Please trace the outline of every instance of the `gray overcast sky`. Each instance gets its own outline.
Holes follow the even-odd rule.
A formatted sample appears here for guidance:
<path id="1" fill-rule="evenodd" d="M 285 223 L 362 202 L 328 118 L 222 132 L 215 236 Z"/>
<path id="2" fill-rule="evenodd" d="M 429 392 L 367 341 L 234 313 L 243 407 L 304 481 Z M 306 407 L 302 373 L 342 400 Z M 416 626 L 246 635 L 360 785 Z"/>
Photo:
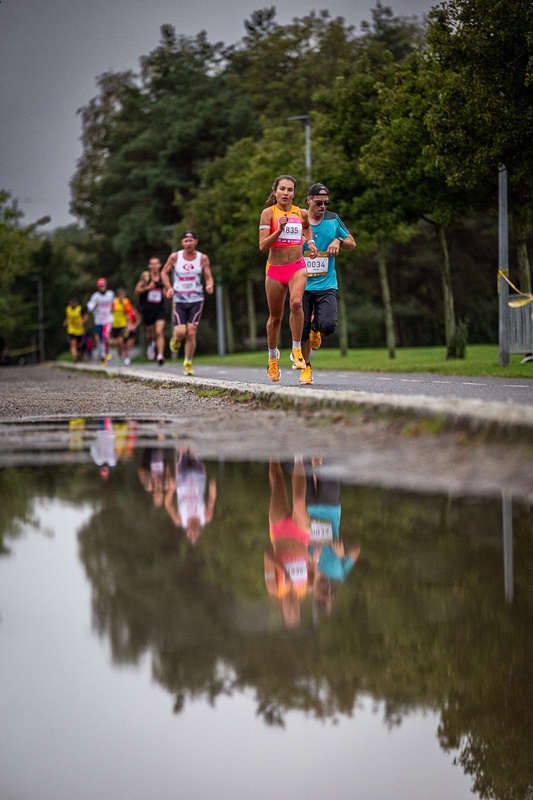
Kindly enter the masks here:
<path id="1" fill-rule="evenodd" d="M 181 3 L 169 0 L 0 0 L 0 188 L 10 191 L 24 213 L 22 224 L 28 224 L 48 214 L 53 218 L 48 230 L 77 221 L 69 213 L 69 182 L 81 153 L 79 108 L 97 94 L 95 78 L 106 71 L 137 70 L 140 56 L 147 54 L 158 45 L 160 25 L 167 23 L 174 25 L 178 34 L 194 35 L 204 28 L 210 41 L 237 42 L 244 34 L 244 22 L 256 9 L 275 4 L 275 0 L 209 0 Z M 289 4 L 287 13 L 278 5 L 277 21 L 286 25 L 294 16 L 301 17 L 310 11 L 327 7 L 332 16 L 341 16 L 358 28 L 362 20 L 370 20 L 374 0 L 334 0 L 317 4 Z M 395 15 L 425 15 L 436 2 L 431 0 L 388 0 Z"/>

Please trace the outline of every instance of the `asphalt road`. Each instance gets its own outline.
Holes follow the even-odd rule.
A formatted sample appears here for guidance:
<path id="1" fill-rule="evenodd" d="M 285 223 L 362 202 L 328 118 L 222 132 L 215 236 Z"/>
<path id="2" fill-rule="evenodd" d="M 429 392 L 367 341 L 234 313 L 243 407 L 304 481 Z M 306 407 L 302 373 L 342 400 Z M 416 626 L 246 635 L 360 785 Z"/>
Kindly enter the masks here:
<path id="1" fill-rule="evenodd" d="M 475 399 L 487 402 L 533 405 L 533 380 L 496 378 L 474 378 L 417 373 L 383 373 L 324 371 L 314 370 L 313 375 L 313 386 L 301 386 L 302 391 L 313 391 L 314 387 L 322 390 L 341 391 L 350 390 L 380 394 L 400 395 L 408 397 L 423 396 L 437 398 Z M 272 385 L 266 374 L 266 368 L 238 368 L 226 366 L 205 366 L 194 364 L 196 374 L 199 378 Z M 182 376 L 182 361 L 168 360 L 162 368 L 155 364 L 135 365 L 136 369 L 143 369 L 160 374 L 167 372 Z M 281 363 L 281 379 L 278 386 L 299 387 L 299 371 L 293 371 L 287 358 L 287 364 Z"/>

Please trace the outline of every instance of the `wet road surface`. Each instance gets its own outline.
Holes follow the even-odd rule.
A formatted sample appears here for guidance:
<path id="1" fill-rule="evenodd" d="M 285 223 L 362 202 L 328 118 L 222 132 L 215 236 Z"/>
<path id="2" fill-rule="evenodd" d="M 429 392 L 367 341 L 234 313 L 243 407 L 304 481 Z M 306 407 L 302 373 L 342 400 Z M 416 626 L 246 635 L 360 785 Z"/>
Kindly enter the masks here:
<path id="1" fill-rule="evenodd" d="M 399 373 L 349 372 L 313 370 L 313 385 L 299 387 L 299 372 L 281 364 L 281 373 L 280 387 L 298 387 L 310 392 L 315 388 L 334 391 L 359 391 L 371 393 L 402 395 L 408 397 L 419 395 L 436 398 L 447 398 L 474 399 L 492 402 L 533 405 L 533 380 L 498 378 L 472 378 L 461 376 L 444 376 L 422 373 Z M 197 378 L 272 385 L 262 368 L 196 365 L 194 365 Z M 161 367 L 155 364 L 135 364 L 135 368 L 161 375 L 168 372 L 173 375 L 182 375 L 182 363 L 169 360 Z"/>

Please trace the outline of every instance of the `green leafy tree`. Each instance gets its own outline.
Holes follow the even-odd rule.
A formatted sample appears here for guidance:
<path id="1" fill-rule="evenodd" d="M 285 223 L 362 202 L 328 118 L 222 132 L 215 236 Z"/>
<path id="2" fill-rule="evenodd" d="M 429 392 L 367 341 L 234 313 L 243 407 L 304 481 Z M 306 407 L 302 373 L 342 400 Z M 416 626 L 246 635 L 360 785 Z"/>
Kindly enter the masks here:
<path id="1" fill-rule="evenodd" d="M 266 129 L 264 137 L 257 141 L 247 137 L 229 147 L 225 155 L 211 163 L 201 172 L 200 185 L 193 193 L 189 203 L 177 198 L 178 207 L 183 215 L 185 224 L 202 233 L 202 244 L 206 242 L 206 252 L 211 252 L 215 277 L 231 290 L 232 302 L 245 286 L 245 304 L 244 315 L 248 323 L 246 333 L 253 350 L 257 339 L 258 317 L 256 309 L 256 288 L 262 297 L 262 314 L 267 315 L 264 293 L 265 257 L 259 250 L 258 226 L 260 217 L 276 175 L 287 173 L 294 175 L 297 182 L 297 203 L 305 200 L 306 188 L 303 180 L 304 166 L 304 139 L 302 129 L 293 130 L 288 124 L 282 127 Z M 290 133 L 294 139 L 289 150 L 285 144 Z M 233 302 L 227 306 L 228 313 L 236 306 Z"/>
<path id="2" fill-rule="evenodd" d="M 76 297 L 83 307 L 94 290 L 94 277 L 102 267 L 99 261 L 99 242 L 93 238 L 88 230 L 71 225 L 44 236 L 33 256 L 35 272 L 42 277 L 44 297 L 44 328 L 47 358 L 52 358 L 68 349 L 66 331 L 63 325 L 66 307 L 72 297 Z"/>
<path id="3" fill-rule="evenodd" d="M 387 346 L 390 358 L 395 356 L 395 339 L 393 309 L 387 269 L 387 243 L 399 235 L 397 216 L 384 208 L 376 189 L 370 185 L 360 166 L 362 148 L 373 136 L 380 107 L 379 87 L 392 81 L 396 65 L 423 43 L 423 30 L 417 22 L 395 17 L 390 8 L 378 2 L 372 12 L 372 22 L 363 25 L 364 34 L 359 38 L 354 60 L 338 75 L 332 90 L 318 92 L 315 99 L 317 111 L 314 115 L 318 136 L 325 147 L 328 141 L 339 148 L 345 163 L 340 169 L 339 159 L 328 181 L 341 210 L 348 219 L 353 219 L 371 247 L 375 249 L 384 312 Z"/>
<path id="4" fill-rule="evenodd" d="M 399 220 L 411 225 L 421 218 L 434 225 L 441 253 L 441 275 L 443 295 L 445 340 L 449 358 L 457 354 L 456 318 L 449 250 L 445 227 L 461 220 L 472 200 L 465 191 L 449 185 L 444 174 L 435 159 L 432 136 L 427 124 L 427 115 L 436 101 L 443 82 L 442 72 L 438 66 L 430 62 L 426 52 L 412 54 L 398 69 L 390 86 L 383 86 L 380 91 L 380 104 L 375 133 L 367 145 L 362 148 L 361 168 L 368 178 L 372 194 L 377 194 L 380 207 Z"/>
<path id="5" fill-rule="evenodd" d="M 253 12 L 250 19 L 245 22 L 246 34 L 238 45 L 229 52 L 227 70 L 228 80 L 238 88 L 239 92 L 250 98 L 254 108 L 270 125 L 283 122 L 286 116 L 308 114 L 312 108 L 313 95 L 319 88 L 331 86 L 339 70 L 352 60 L 356 47 L 353 26 L 347 25 L 341 17 L 332 19 L 327 11 L 313 12 L 300 18 L 293 18 L 289 24 L 283 26 L 277 23 L 275 6 Z"/>
<path id="6" fill-rule="evenodd" d="M 446 74 L 446 81 L 428 115 L 428 121 L 434 140 L 434 155 L 450 185 L 477 192 L 480 206 L 486 208 L 487 202 L 495 203 L 498 169 L 502 164 L 508 169 L 509 207 L 513 215 L 518 246 L 520 284 L 522 291 L 531 292 L 531 281 L 525 241 L 533 197 L 533 7 L 529 0 L 517 0 L 511 4 L 503 0 L 447 0 L 431 12 L 428 38 L 433 58 L 437 60 Z"/>
<path id="7" fill-rule="evenodd" d="M 137 270 L 153 252 L 167 247 L 168 228 L 179 220 L 173 202 L 176 190 L 186 197 L 197 183 L 199 171 L 203 165 L 224 153 L 228 145 L 242 136 L 259 132 L 248 101 L 226 85 L 220 67 L 224 47 L 209 44 L 204 32 L 193 38 L 176 35 L 171 25 L 163 26 L 160 46 L 141 60 L 141 75 L 107 73 L 99 79 L 100 94 L 81 110 L 84 151 L 72 182 L 73 209 L 93 231 L 103 236 L 115 255 L 115 270 L 121 279 Z"/>
<path id="8" fill-rule="evenodd" d="M 30 346 L 36 330 L 37 322 L 37 297 L 35 284 L 32 280 L 35 272 L 35 254 L 41 242 L 37 227 L 48 222 L 48 216 L 29 226 L 21 226 L 22 212 L 18 210 L 16 201 L 11 201 L 11 193 L 0 189 L 0 309 L 1 331 L 9 348 L 13 350 Z"/>

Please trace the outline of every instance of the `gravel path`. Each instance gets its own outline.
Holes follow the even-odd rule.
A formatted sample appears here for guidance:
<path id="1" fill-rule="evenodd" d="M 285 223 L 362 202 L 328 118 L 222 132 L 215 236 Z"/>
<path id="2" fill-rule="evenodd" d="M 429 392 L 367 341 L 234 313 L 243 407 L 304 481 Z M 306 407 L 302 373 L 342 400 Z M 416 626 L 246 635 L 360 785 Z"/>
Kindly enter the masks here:
<path id="1" fill-rule="evenodd" d="M 327 409 L 301 409 L 296 411 L 262 406 L 255 401 L 239 402 L 223 397 L 198 396 L 190 385 L 161 384 L 62 369 L 49 365 L 32 367 L 10 367 L 0 369 L 0 452 L 12 452 L 22 429 L 28 430 L 28 422 L 54 419 L 67 420 L 73 417 L 95 418 L 103 415 L 150 420 L 165 419 L 176 439 L 185 439 L 202 457 L 262 461 L 274 455 L 290 460 L 297 452 L 308 456 L 320 454 L 338 460 L 343 478 L 358 484 L 385 485 L 406 489 L 454 493 L 497 494 L 503 491 L 533 499 L 533 462 L 528 441 L 520 437 L 490 441 L 486 434 L 470 434 L 459 429 L 439 431 L 431 422 L 369 412 L 357 413 Z M 46 446 L 46 435 L 36 432 L 33 447 Z"/>

